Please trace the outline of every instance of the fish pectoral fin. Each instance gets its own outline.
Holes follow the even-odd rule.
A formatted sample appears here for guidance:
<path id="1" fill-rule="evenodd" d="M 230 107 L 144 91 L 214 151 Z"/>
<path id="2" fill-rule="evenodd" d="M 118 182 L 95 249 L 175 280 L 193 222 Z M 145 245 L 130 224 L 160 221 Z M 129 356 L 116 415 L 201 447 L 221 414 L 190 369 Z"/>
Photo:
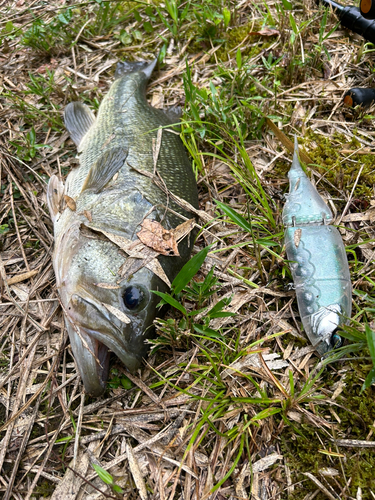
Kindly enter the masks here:
<path id="1" fill-rule="evenodd" d="M 95 121 L 95 117 L 93 113 L 90 108 L 86 105 L 80 102 L 70 102 L 66 107 L 64 111 L 64 120 L 66 128 L 68 131 L 71 138 L 76 145 L 78 147 L 84 137 Z"/>
<path id="2" fill-rule="evenodd" d="M 84 182 L 81 193 L 88 189 L 93 190 L 96 194 L 105 186 L 120 169 L 123 165 L 128 155 L 128 150 L 123 147 L 117 147 L 106 151 L 98 158 L 92 166 Z"/>
<path id="3" fill-rule="evenodd" d="M 63 197 L 64 191 L 64 183 L 56 175 L 52 175 L 49 181 L 47 189 L 47 202 L 51 217 L 54 223 L 57 216 L 60 211 L 61 202 Z"/>

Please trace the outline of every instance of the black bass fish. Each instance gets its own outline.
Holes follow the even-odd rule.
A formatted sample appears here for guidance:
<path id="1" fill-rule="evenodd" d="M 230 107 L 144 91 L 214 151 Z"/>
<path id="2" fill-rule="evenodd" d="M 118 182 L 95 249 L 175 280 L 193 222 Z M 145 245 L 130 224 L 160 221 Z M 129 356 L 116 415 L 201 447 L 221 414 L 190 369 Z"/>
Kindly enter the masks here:
<path id="1" fill-rule="evenodd" d="M 147 352 L 146 339 L 151 336 L 157 305 L 160 300 L 151 290 L 168 291 L 168 280 L 172 281 L 189 257 L 194 239 L 186 235 L 178 246 L 179 256 L 156 256 L 144 246 L 145 255 L 137 251 L 137 235 L 145 219 L 158 222 L 167 230 L 172 230 L 182 223 L 185 218 L 193 218 L 188 206 L 198 208 L 197 186 L 193 170 L 178 134 L 170 127 L 180 119 L 175 109 L 165 111 L 151 107 L 146 99 L 146 86 L 157 60 L 152 62 L 118 63 L 113 84 L 101 104 L 96 118 L 87 105 L 74 101 L 66 107 L 64 114 L 65 125 L 78 150 L 79 166 L 70 172 L 64 184 L 57 176 L 52 176 L 48 185 L 47 199 L 54 226 L 55 245 L 53 261 L 57 285 L 74 356 L 87 393 L 97 397 L 105 390 L 109 367 L 109 351 L 113 351 L 130 371 L 137 369 Z M 182 209 L 179 198 L 187 202 Z"/>

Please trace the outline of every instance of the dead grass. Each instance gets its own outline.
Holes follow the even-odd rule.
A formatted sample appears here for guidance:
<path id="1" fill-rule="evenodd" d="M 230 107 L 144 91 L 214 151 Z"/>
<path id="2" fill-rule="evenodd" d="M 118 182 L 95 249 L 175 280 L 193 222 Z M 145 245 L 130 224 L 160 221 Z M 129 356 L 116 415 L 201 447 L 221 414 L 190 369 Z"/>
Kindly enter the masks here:
<path id="1" fill-rule="evenodd" d="M 278 3 L 268 4 L 270 15 L 262 2 L 211 2 L 212 10 L 222 13 L 224 7 L 232 14 L 228 29 L 223 27 L 210 39 L 197 21 L 182 21 L 175 39 L 153 9 L 151 33 L 143 32 L 142 40 L 134 31 L 144 29 L 133 13 L 112 29 L 94 2 L 79 2 L 73 6 L 75 19 L 52 32 L 53 46 L 47 51 L 21 44 L 21 38 L 39 17 L 46 23 L 56 18 L 56 11 L 70 6 L 67 2 L 18 2 L 1 2 L 0 155 L 0 302 L 0 490 L 4 500 L 125 498 L 180 499 L 364 499 L 375 498 L 373 477 L 375 416 L 373 387 L 360 396 L 359 390 L 371 366 L 367 351 L 351 354 L 320 372 L 319 362 L 303 333 L 283 258 L 281 212 L 291 156 L 264 124 L 260 141 L 253 132 L 261 121 L 240 103 L 249 96 L 261 96 L 260 106 L 290 138 L 296 132 L 313 162 L 312 177 L 332 207 L 349 254 L 355 294 L 353 312 L 358 330 L 373 319 L 374 130 L 372 116 L 344 111 L 340 100 L 349 87 L 372 85 L 374 65 L 370 48 L 361 39 L 339 29 L 324 41 L 318 38 L 323 14 L 312 2 L 296 5 L 293 14 L 299 26 L 310 21 L 292 43 L 289 13 Z M 159 334 L 171 336 L 134 377 L 113 357 L 111 381 L 105 396 L 96 400 L 86 397 L 70 349 L 57 294 L 51 260 L 53 233 L 45 196 L 47 179 L 54 173 L 65 175 L 76 161 L 74 149 L 60 121 L 65 104 L 79 97 L 96 108 L 111 84 L 115 61 L 128 57 L 150 59 L 163 45 L 162 37 L 167 40 L 166 63 L 149 86 L 149 100 L 157 107 L 184 102 L 183 78 L 186 56 L 197 88 L 209 88 L 210 82 L 223 91 L 221 107 L 229 121 L 200 106 L 207 123 L 217 124 L 225 144 L 213 140 L 214 132 L 208 124 L 202 140 L 197 122 L 185 137 L 199 174 L 200 208 L 213 219 L 219 215 L 214 199 L 263 224 L 252 236 L 225 218 L 206 224 L 194 250 L 215 243 L 197 279 L 202 280 L 214 264 L 219 284 L 209 303 L 232 297 L 228 310 L 236 316 L 211 320 L 210 327 L 222 335 L 218 340 L 191 335 L 178 326 L 179 313 L 168 312 L 169 327 L 158 321 Z M 255 173 L 263 186 L 272 214 L 267 220 L 262 205 L 250 197 Z M 250 174 L 237 143 L 241 139 L 229 120 L 236 114 L 245 126 L 244 152 L 256 171 Z M 100 465 L 123 491 L 121 496 L 99 478 L 91 464 Z M 122 2 L 118 17 L 136 8 L 144 15 L 145 4 Z M 254 35 L 264 24 L 280 30 L 277 36 Z M 336 21 L 331 14 L 324 32 L 328 33 Z M 239 70 L 238 47 L 247 71 Z M 276 247 L 263 244 L 268 233 Z M 191 310 L 196 305 L 185 297 L 185 307 Z M 115 35 L 132 38 L 125 45 Z M 188 105 L 185 119 L 193 119 Z M 225 109 L 231 97 L 238 99 Z M 209 19 L 207 30 L 215 23 Z"/>

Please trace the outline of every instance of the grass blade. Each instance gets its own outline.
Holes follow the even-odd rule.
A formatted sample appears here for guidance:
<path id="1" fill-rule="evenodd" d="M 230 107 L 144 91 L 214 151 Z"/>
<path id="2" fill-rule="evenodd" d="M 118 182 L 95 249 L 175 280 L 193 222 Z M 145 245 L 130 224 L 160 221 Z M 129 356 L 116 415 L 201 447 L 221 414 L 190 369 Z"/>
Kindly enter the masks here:
<path id="1" fill-rule="evenodd" d="M 190 281 L 195 275 L 201 267 L 212 245 L 210 245 L 204 248 L 193 257 L 186 263 L 173 281 L 171 287 L 174 294 L 180 293 L 183 289 Z"/>

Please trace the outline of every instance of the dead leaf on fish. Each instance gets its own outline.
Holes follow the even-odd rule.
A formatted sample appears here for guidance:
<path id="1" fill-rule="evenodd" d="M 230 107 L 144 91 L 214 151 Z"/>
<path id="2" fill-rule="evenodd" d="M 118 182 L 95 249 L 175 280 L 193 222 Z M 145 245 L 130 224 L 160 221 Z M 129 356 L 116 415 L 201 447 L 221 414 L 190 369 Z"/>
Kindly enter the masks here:
<path id="1" fill-rule="evenodd" d="M 76 203 L 74 199 L 67 195 L 64 195 L 64 199 L 67 205 L 72 211 L 76 211 Z"/>
<path id="2" fill-rule="evenodd" d="M 121 249 L 125 251 L 126 251 L 129 246 L 133 243 L 132 240 L 130 240 L 121 236 L 111 233 L 107 232 L 102 229 L 91 226 L 86 226 L 93 231 L 99 232 L 101 233 L 114 243 Z"/>
<path id="3" fill-rule="evenodd" d="M 175 239 L 178 243 L 188 234 L 191 232 L 195 225 L 195 219 L 190 219 L 177 226 L 173 231 Z"/>
<path id="4" fill-rule="evenodd" d="M 145 267 L 149 269 L 170 287 L 171 287 L 171 284 L 169 279 L 165 273 L 161 265 L 158 260 L 155 258 L 145 263 Z"/>
<path id="5" fill-rule="evenodd" d="M 156 257 L 162 252 L 148 245 L 143 241 L 132 241 L 125 238 L 105 231 L 101 229 L 89 226 L 92 231 L 96 231 L 106 236 L 111 241 L 116 244 L 119 248 L 127 253 L 128 257 L 118 272 L 121 277 L 120 283 L 123 279 L 145 267 L 149 269 L 170 287 L 171 284 L 161 265 Z M 169 232 L 174 239 L 175 246 L 177 249 L 177 243 L 189 233 L 194 228 L 195 219 L 186 221 Z M 109 289 L 116 289 L 115 285 L 103 283 L 97 283 L 96 286 Z M 155 223 L 161 227 L 164 232 L 168 232 L 159 223 Z M 153 237 L 153 233 L 148 230 L 149 236 Z M 165 239 L 161 242 L 165 245 Z M 154 222 L 147 219 L 150 223 Z"/>
<path id="6" fill-rule="evenodd" d="M 92 221 L 92 217 L 91 212 L 90 212 L 86 210 L 83 211 L 84 216 L 88 219 L 91 224 Z"/>
<path id="7" fill-rule="evenodd" d="M 154 169 L 156 170 L 157 163 L 160 151 L 163 128 L 159 127 L 156 140 L 153 137 L 152 142 L 153 157 L 154 163 Z"/>
<path id="8" fill-rule="evenodd" d="M 159 222 L 146 219 L 141 223 L 142 230 L 136 234 L 142 243 L 163 255 L 172 256 L 179 256 L 176 240 L 174 236 L 174 231 L 166 230 Z"/>
<path id="9" fill-rule="evenodd" d="M 106 140 L 103 144 L 101 148 L 102 151 L 105 147 L 107 147 L 110 142 L 116 137 L 116 134 L 114 133 L 112 133 Z"/>
<path id="10" fill-rule="evenodd" d="M 103 303 L 103 306 L 123 323 L 127 324 L 131 323 L 131 322 L 130 318 L 121 311 L 113 306 L 109 305 L 110 304 Z"/>

